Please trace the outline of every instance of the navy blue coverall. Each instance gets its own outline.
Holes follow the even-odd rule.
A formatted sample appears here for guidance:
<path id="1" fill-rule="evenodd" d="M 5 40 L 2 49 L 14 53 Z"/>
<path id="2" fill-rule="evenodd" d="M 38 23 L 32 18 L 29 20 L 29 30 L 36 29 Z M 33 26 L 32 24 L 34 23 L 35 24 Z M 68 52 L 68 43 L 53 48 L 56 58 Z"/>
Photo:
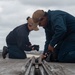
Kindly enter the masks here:
<path id="1" fill-rule="evenodd" d="M 48 18 L 48 22 L 46 27 L 44 27 L 46 35 L 46 40 L 45 44 L 44 53 L 42 54 L 45 54 L 48 50 L 48 46 L 49 44 L 54 47 L 56 45 L 58 46 L 56 46 L 54 51 L 56 51 L 58 55 L 57 58 L 58 61 L 63 62 L 75 62 L 75 17 L 66 12 L 58 10 L 53 11 L 49 10 L 47 13 Z"/>
<path id="2" fill-rule="evenodd" d="M 6 42 L 8 47 L 9 58 L 22 59 L 26 58 L 26 55 L 24 51 L 29 51 L 32 49 L 27 46 L 30 46 L 31 44 L 29 41 L 28 35 L 29 35 L 30 30 L 29 30 L 27 25 L 28 23 L 25 24 L 21 25 L 17 27 L 10 32 L 6 38 Z"/>

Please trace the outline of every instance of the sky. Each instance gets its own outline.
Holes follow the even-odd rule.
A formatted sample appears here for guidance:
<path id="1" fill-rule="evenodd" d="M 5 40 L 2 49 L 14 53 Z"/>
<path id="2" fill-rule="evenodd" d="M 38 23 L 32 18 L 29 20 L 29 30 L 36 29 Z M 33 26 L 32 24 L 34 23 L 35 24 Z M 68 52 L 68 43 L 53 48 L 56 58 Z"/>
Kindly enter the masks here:
<path id="1" fill-rule="evenodd" d="M 52 10 L 62 10 L 67 12 L 75 16 L 75 0 L 0 0 L 0 50 L 2 50 L 3 46 L 6 45 L 6 37 L 9 33 L 11 31 L 16 27 L 27 22 L 26 19 L 28 16 L 32 17 L 33 12 L 36 10 L 41 9 L 45 11 Z M 43 50 L 44 49 L 45 39 L 45 33 L 43 28 L 41 27 L 38 29 L 40 30 L 35 32 L 35 31 L 30 32 L 29 38 L 32 44 L 36 44 L 40 45 L 40 50 Z"/>

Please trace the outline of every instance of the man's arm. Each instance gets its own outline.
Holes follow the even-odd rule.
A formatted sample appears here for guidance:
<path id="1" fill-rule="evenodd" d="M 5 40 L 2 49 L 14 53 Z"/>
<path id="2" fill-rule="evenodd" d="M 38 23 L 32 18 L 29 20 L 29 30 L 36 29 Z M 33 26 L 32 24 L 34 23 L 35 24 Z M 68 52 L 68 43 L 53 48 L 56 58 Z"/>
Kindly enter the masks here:
<path id="1" fill-rule="evenodd" d="M 43 54 L 47 53 L 48 49 L 48 45 L 49 45 L 51 38 L 52 40 L 52 35 L 49 31 L 45 30 L 46 40 L 44 48 L 44 50 Z"/>
<path id="2" fill-rule="evenodd" d="M 31 47 L 30 48 L 31 44 L 29 40 L 28 35 L 26 33 L 25 35 L 19 34 L 19 37 L 17 39 L 17 43 L 20 49 L 28 51 L 31 51 L 32 48 Z"/>
<path id="3" fill-rule="evenodd" d="M 66 33 L 67 31 L 65 20 L 64 17 L 63 19 L 61 15 L 60 15 L 58 16 L 57 16 L 53 22 L 53 24 L 54 32 L 55 32 L 53 36 L 52 37 L 52 38 L 49 44 L 53 47 L 61 40 L 62 40 L 62 39 Z"/>

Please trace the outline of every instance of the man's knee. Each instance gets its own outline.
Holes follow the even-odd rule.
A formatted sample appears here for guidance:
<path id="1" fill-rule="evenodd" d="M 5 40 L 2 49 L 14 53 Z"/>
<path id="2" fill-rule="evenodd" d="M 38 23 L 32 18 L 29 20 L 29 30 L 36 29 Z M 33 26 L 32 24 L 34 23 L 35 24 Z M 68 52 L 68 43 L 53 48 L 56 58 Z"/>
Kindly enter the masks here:
<path id="1" fill-rule="evenodd" d="M 21 50 L 16 46 L 9 46 L 8 51 L 9 49 L 9 58 L 16 59 L 23 59 L 27 58 L 26 53 L 22 50 Z"/>
<path id="2" fill-rule="evenodd" d="M 25 55 L 16 55 L 12 54 L 14 55 L 9 54 L 9 58 L 12 59 L 24 59 L 28 57 Z"/>
<path id="3" fill-rule="evenodd" d="M 61 62 L 75 62 L 75 51 L 70 51 L 72 52 L 67 52 L 62 55 L 63 54 L 60 55 L 59 53 L 58 57 L 58 61 Z"/>

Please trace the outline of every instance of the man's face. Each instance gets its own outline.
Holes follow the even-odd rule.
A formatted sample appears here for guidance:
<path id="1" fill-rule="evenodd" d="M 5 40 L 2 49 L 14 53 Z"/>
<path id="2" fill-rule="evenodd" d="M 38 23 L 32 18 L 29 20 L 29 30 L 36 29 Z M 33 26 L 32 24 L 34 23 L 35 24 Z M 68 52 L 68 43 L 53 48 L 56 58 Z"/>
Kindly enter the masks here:
<path id="1" fill-rule="evenodd" d="M 43 16 L 45 17 L 42 17 L 39 21 L 39 26 L 41 27 L 45 27 L 47 24 L 47 17 Z"/>

